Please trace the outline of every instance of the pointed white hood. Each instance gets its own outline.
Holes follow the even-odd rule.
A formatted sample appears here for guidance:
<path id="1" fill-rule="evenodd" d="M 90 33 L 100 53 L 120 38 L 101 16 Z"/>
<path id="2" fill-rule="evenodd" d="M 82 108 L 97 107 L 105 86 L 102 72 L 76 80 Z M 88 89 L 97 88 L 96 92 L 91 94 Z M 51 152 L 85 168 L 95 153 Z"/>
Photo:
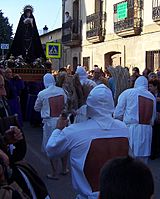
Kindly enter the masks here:
<path id="1" fill-rule="evenodd" d="M 43 76 L 43 81 L 45 88 L 48 88 L 50 86 L 55 86 L 56 82 L 55 83 L 55 79 L 52 74 L 48 73 Z"/>
<path id="2" fill-rule="evenodd" d="M 137 78 L 134 85 L 134 88 L 138 88 L 148 90 L 148 81 L 146 77 L 142 76 L 141 76 Z"/>
<path id="3" fill-rule="evenodd" d="M 87 79 L 88 75 L 84 67 L 82 66 L 77 66 L 76 72 L 75 73 L 79 75 L 80 82 L 85 79 Z"/>
<path id="4" fill-rule="evenodd" d="M 113 127 L 113 123 L 115 122 L 115 119 L 112 118 L 112 115 L 114 111 L 114 103 L 111 90 L 109 88 L 102 84 L 101 84 L 93 88 L 88 97 L 86 102 L 87 106 L 87 116 L 92 119 L 96 121 L 100 126 L 103 129 L 109 129 Z"/>

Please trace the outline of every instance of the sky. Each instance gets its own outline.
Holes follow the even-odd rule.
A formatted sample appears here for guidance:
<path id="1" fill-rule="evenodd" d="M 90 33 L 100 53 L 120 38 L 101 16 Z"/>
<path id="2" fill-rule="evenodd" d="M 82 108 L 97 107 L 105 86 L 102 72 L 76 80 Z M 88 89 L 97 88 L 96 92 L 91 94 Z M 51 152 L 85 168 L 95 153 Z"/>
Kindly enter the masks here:
<path id="1" fill-rule="evenodd" d="M 46 24 L 49 29 L 49 31 L 51 31 L 62 26 L 62 1 L 60 0 L 0 0 L 0 10 L 4 13 L 3 16 L 8 18 L 10 24 L 13 24 L 13 33 L 15 33 L 19 22 L 20 17 L 23 12 L 23 9 L 25 5 L 32 5 L 34 9 L 34 13 L 33 14 L 35 18 L 37 27 L 38 30 L 43 30 L 43 28 Z M 40 32 L 42 32 L 43 31 L 38 31 Z"/>

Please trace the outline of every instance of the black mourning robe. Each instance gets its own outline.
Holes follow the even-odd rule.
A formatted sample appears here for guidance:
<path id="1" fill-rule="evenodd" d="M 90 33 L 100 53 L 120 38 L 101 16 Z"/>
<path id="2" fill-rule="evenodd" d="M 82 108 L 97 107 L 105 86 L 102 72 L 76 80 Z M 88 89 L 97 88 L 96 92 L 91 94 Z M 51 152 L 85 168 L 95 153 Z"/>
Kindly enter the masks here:
<path id="1" fill-rule="evenodd" d="M 12 54 L 12 55 L 16 57 L 20 55 L 22 55 L 26 62 L 29 63 L 33 62 L 36 58 L 40 58 L 41 57 L 45 59 L 46 59 L 42 46 L 38 32 L 34 16 L 31 13 L 31 16 L 29 18 L 33 19 L 33 25 L 32 27 L 31 23 L 25 24 L 24 21 L 27 17 L 23 13 L 22 15 L 19 22 L 14 39 L 9 52 L 8 57 Z"/>

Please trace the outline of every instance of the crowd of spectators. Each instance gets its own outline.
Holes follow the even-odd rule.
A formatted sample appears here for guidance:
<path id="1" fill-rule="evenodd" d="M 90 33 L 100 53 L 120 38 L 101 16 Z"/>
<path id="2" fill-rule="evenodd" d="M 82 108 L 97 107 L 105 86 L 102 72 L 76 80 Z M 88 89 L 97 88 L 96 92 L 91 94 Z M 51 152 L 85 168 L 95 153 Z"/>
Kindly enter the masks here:
<path id="1" fill-rule="evenodd" d="M 43 77 L 43 82 L 38 84 L 42 86 L 35 87 L 36 83 L 30 87 L 18 74 L 12 74 L 12 68 L 3 68 L 1 64 L 0 75 L 0 121 L 0 153 L 0 194 L 4 194 L 4 199 L 8 193 L 8 198 L 27 198 L 42 199 L 49 198 L 47 190 L 43 182 L 34 170 L 24 159 L 27 145 L 23 131 L 23 123 L 26 119 L 27 113 L 26 106 L 31 112 L 33 125 L 37 118 L 40 126 L 43 124 L 43 135 L 42 150 L 48 157 L 51 163 L 52 170 L 52 174 L 46 174 L 48 178 L 55 180 L 59 180 L 58 166 L 57 161 L 60 157 L 62 164 L 62 174 L 66 175 L 71 171 L 73 186 L 78 194 L 77 199 L 97 199 L 99 194 L 99 199 L 120 199 L 133 198 L 150 199 L 154 193 L 154 188 L 153 179 L 150 171 L 147 166 L 148 158 L 152 160 L 160 157 L 160 138 L 159 134 L 160 130 L 160 72 L 155 73 L 146 68 L 141 75 L 138 67 L 134 67 L 131 75 L 128 68 L 120 66 L 114 68 L 110 66 L 104 71 L 95 64 L 92 71 L 87 71 L 85 67 L 79 66 L 73 72 L 71 65 L 60 69 L 56 74 L 47 73 Z M 94 175 L 100 177 L 100 182 L 97 177 L 95 183 L 91 176 Z M 14 190 L 11 197 L 6 190 Z M 104 163 L 110 161 L 103 169 L 100 175 Z M 28 92 L 28 88 L 33 89 L 32 93 Z M 143 193 L 143 185 L 147 191 Z M 107 146 L 106 153 L 102 150 Z M 32 178 L 36 179 L 36 183 L 33 182 Z M 92 157 L 95 162 L 91 164 Z M 121 174 L 126 180 L 122 180 Z M 101 156 L 101 160 L 97 156 Z M 66 163 L 70 160 L 70 164 Z M 133 185 L 137 182 L 137 186 Z"/>

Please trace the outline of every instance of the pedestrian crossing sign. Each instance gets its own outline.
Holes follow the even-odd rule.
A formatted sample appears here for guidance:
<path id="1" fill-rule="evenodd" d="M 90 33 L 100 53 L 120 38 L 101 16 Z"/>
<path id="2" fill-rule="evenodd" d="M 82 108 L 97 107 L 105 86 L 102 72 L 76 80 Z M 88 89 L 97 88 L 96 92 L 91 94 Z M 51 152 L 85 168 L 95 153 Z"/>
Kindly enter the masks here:
<path id="1" fill-rule="evenodd" d="M 47 58 L 51 58 L 60 59 L 61 57 L 61 43 L 55 42 L 47 42 L 46 45 L 46 56 Z"/>

